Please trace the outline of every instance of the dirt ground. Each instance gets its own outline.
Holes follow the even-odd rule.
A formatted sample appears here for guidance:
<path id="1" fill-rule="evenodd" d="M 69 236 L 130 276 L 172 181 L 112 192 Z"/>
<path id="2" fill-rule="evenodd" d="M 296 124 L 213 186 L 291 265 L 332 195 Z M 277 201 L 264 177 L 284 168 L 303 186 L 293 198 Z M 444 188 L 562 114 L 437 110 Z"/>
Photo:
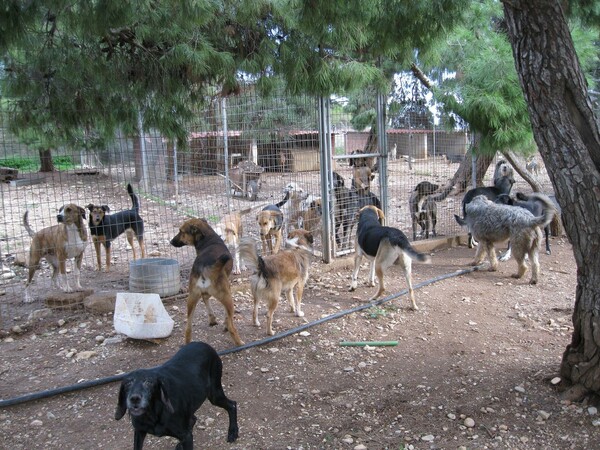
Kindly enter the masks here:
<path id="1" fill-rule="evenodd" d="M 411 311 L 407 296 L 391 297 L 386 303 L 324 322 L 279 340 L 223 356 L 225 393 L 238 402 L 240 437 L 233 445 L 226 442 L 227 413 L 207 403 L 200 408 L 194 433 L 196 448 L 265 449 L 425 449 L 436 448 L 585 449 L 597 446 L 599 421 L 594 407 L 560 401 L 561 382 L 556 382 L 561 358 L 572 332 L 571 318 L 576 284 L 576 270 L 570 245 L 562 238 L 552 239 L 552 255 L 541 255 L 542 275 L 537 286 L 509 277 L 516 267 L 514 260 L 500 264 L 499 272 L 476 271 L 428 284 L 415 290 L 419 311 Z M 0 398 L 5 399 L 158 365 L 170 357 L 183 342 L 185 299 L 181 296 L 164 301 L 176 323 L 171 337 L 157 342 L 115 339 L 111 314 L 93 315 L 82 310 L 54 313 L 37 326 L 5 336 L 0 345 Z M 3 449 L 123 449 L 132 447 L 133 432 L 127 417 L 118 422 L 114 420 L 118 382 L 0 409 L 0 432 Z M 363 305 L 375 289 L 365 285 L 367 266 L 363 265 L 359 290 L 349 293 L 350 258 L 326 266 L 314 261 L 304 301 L 305 320 L 294 317 L 283 302 L 276 312 L 276 333 Z M 413 265 L 415 285 L 467 267 L 475 251 L 461 246 L 432 252 L 432 265 Z M 236 325 L 246 344 L 265 337 L 265 323 L 259 328 L 253 327 L 247 273 L 235 278 Z M 206 341 L 220 351 L 233 347 L 222 326 L 208 327 L 205 308 L 200 304 L 194 320 L 194 339 Z M 386 277 L 389 294 L 401 291 L 405 286 L 401 273 L 394 267 Z M 341 347 L 342 341 L 399 341 L 395 347 Z M 145 449 L 173 448 L 176 442 L 170 438 L 148 437 Z M 221 324 L 224 310 L 216 306 Z"/>
<path id="2" fill-rule="evenodd" d="M 499 272 L 477 271 L 456 276 L 472 259 L 475 251 L 464 246 L 433 250 L 431 265 L 412 265 L 419 311 L 411 311 L 406 295 L 395 296 L 405 289 L 404 278 L 396 267 L 385 276 L 388 296 L 383 304 L 342 315 L 364 305 L 376 288 L 366 286 L 367 264 L 362 267 L 358 291 L 348 292 L 353 255 L 326 265 L 314 260 L 304 300 L 305 318 L 294 318 L 283 301 L 275 313 L 275 332 L 296 331 L 285 337 L 223 356 L 225 393 L 238 403 L 240 435 L 235 444 L 226 443 L 227 413 L 207 403 L 199 409 L 194 433 L 196 448 L 235 449 L 545 449 L 588 449 L 598 445 L 600 420 L 594 406 L 562 402 L 560 394 L 563 384 L 557 379 L 562 353 L 570 341 L 577 272 L 570 246 L 563 237 L 552 238 L 552 255 L 541 254 L 542 275 L 537 286 L 509 278 L 516 268 L 514 260 L 500 264 Z M 185 294 L 163 300 L 176 325 L 170 337 L 156 342 L 122 339 L 114 331 L 112 314 L 93 314 L 82 309 L 51 312 L 49 316 L 28 320 L 30 312 L 43 308 L 49 282 L 47 266 L 32 287 L 36 303 L 21 303 L 25 269 L 15 264 L 18 253 L 5 260 L 17 276 L 0 286 L 0 401 L 122 374 L 134 369 L 162 364 L 182 345 L 185 322 Z M 119 383 L 111 383 L 0 408 L 0 449 L 131 449 L 134 434 L 127 416 L 117 422 L 114 418 Z M 36 211 L 30 216 L 35 229 L 52 224 L 56 208 L 67 200 L 83 204 L 107 200 L 115 210 L 129 202 L 122 183 L 103 175 L 90 179 L 60 174 L 42 184 L 2 190 L 7 242 L 27 242 L 20 221 L 25 207 Z M 180 260 L 182 283 L 185 287 L 194 251 L 174 253 L 168 242 L 186 215 L 164 210 L 166 205 L 146 196 L 143 202 L 149 256 L 172 256 Z M 109 293 L 128 290 L 128 264 L 131 254 L 123 237 L 113 243 L 113 272 L 96 272 L 92 248 L 86 251 L 81 284 Z M 405 179 L 410 186 L 424 178 L 441 183 L 445 179 L 416 166 L 414 172 L 395 164 L 390 199 L 393 222 L 407 232 L 409 224 L 398 219 L 407 206 L 409 187 L 398 182 Z M 266 338 L 264 317 L 260 329 L 251 325 L 251 306 L 247 272 L 232 278 L 238 332 L 247 344 Z M 222 326 L 208 327 L 205 307 L 199 304 L 194 320 L 194 340 L 203 340 L 222 352 L 234 346 Z M 226 204 L 221 195 L 195 191 L 195 183 L 181 183 L 180 202 L 184 207 L 205 200 L 222 209 Z M 279 198 L 286 179 L 272 174 L 265 185 L 263 198 Z M 443 233 L 450 234 L 453 213 L 461 198 L 452 198 L 438 207 L 451 222 L 438 224 Z M 343 341 L 398 341 L 396 346 L 341 347 Z M 174 448 L 174 439 L 148 437 L 145 449 Z M 316 190 L 318 175 L 309 185 L 307 179 L 296 180 Z M 224 313 L 220 305 L 214 305 L 221 325 Z M 339 317 L 312 324 L 336 313 Z"/>

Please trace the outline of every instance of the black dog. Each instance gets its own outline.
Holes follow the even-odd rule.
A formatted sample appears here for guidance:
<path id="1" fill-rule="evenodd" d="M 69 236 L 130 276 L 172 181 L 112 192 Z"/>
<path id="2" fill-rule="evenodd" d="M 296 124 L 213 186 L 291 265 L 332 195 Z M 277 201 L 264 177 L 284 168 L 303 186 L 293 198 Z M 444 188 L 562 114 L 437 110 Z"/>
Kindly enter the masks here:
<path id="1" fill-rule="evenodd" d="M 345 182 L 343 177 L 336 172 L 333 172 L 333 188 L 335 199 L 334 213 L 336 236 L 336 243 L 340 246 L 348 246 L 350 237 L 353 226 L 356 221 L 359 208 L 358 203 L 359 199 L 355 191 L 345 187 Z M 338 235 L 337 230 L 339 226 L 340 234 Z"/>
<path id="2" fill-rule="evenodd" d="M 157 436 L 172 436 L 180 441 L 176 449 L 193 450 L 193 427 L 196 421 L 195 412 L 202 405 L 206 398 L 214 405 L 225 409 L 229 414 L 228 442 L 233 442 L 238 438 L 237 403 L 226 397 L 221 384 L 222 370 L 222 362 L 216 351 L 206 343 L 193 342 L 184 346 L 168 361 L 162 365 L 154 368 L 134 370 L 123 379 L 119 392 L 118 403 L 115 413 L 115 419 L 120 420 L 128 409 L 134 431 L 134 450 L 141 450 L 147 433 Z"/>
<path id="3" fill-rule="evenodd" d="M 89 225 L 97 257 L 98 270 L 101 270 L 101 244 L 104 245 L 106 252 L 106 270 L 110 270 L 111 256 L 111 242 L 124 232 L 127 232 L 127 239 L 132 249 L 134 261 L 136 258 L 136 252 L 133 243 L 133 236 L 135 235 L 141 250 L 142 258 L 145 258 L 144 233 L 144 224 L 143 220 L 139 214 L 140 203 L 138 198 L 130 184 L 127 184 L 127 190 L 132 202 L 132 208 L 113 214 L 107 214 L 110 210 L 109 205 L 99 205 L 89 204 L 87 207 L 90 211 Z"/>
<path id="4" fill-rule="evenodd" d="M 483 195 L 493 202 L 495 202 L 498 196 L 502 194 L 509 194 L 515 181 L 514 176 L 514 172 L 511 166 L 504 160 L 499 160 L 496 164 L 494 175 L 494 186 L 478 187 L 472 189 L 466 192 L 462 202 L 462 207 L 463 215 L 462 219 L 455 215 L 455 217 L 458 223 L 464 222 L 466 215 L 466 205 L 472 201 L 476 196 Z M 468 247 L 473 249 L 474 243 L 471 233 L 469 231 L 468 238 Z"/>
<path id="5" fill-rule="evenodd" d="M 412 221 L 413 240 L 416 240 L 417 229 L 418 225 L 421 229 L 421 236 L 428 239 L 431 233 L 433 237 L 437 236 L 436 230 L 437 218 L 437 202 L 445 199 L 453 189 L 453 185 L 448 185 L 441 191 L 433 195 L 439 189 L 439 185 L 426 181 L 422 181 L 417 184 L 410 196 L 409 203 Z"/>
<path id="6" fill-rule="evenodd" d="M 413 240 L 416 240 L 417 226 L 421 227 L 421 236 L 429 238 L 430 231 L 435 238 L 436 234 L 437 214 L 437 206 L 435 201 L 431 200 L 430 195 L 439 189 L 439 185 L 431 183 L 427 181 L 422 181 L 417 184 L 411 194 L 409 201 L 412 223 Z"/>
<path id="7" fill-rule="evenodd" d="M 534 193 L 529 195 L 519 192 L 517 192 L 514 199 L 507 194 L 502 194 L 497 197 L 496 203 L 520 207 L 530 211 L 533 215 L 537 217 L 542 215 L 548 204 L 553 202 L 546 196 L 539 193 Z M 550 231 L 550 226 L 548 225 L 544 227 L 546 254 L 551 255 L 550 241 L 549 239 Z M 500 260 L 505 261 L 511 258 L 510 246 L 507 251 Z M 539 198 L 543 197 L 544 201 Z"/>

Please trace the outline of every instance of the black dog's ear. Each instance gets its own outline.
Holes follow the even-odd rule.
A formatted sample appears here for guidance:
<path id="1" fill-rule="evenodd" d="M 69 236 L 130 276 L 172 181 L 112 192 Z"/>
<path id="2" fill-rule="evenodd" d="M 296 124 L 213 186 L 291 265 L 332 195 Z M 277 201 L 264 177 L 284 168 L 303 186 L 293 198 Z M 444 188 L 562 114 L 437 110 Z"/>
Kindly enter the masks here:
<path id="1" fill-rule="evenodd" d="M 124 416 L 127 409 L 126 398 L 127 394 L 124 381 L 122 383 L 119 392 L 118 399 L 118 403 L 115 412 L 115 420 L 120 420 Z"/>
<path id="2" fill-rule="evenodd" d="M 90 210 L 90 212 L 93 211 L 94 207 L 94 204 L 90 204 L 92 203 L 88 204 L 86 208 Z"/>
<path id="3" fill-rule="evenodd" d="M 110 212 L 110 209 L 108 205 L 102 205 L 101 208 L 104 212 Z"/>
<path id="4" fill-rule="evenodd" d="M 170 413 L 172 414 L 174 413 L 174 409 L 167 394 L 165 386 L 160 378 L 158 382 L 161 396 L 161 400 L 162 402 Z"/>

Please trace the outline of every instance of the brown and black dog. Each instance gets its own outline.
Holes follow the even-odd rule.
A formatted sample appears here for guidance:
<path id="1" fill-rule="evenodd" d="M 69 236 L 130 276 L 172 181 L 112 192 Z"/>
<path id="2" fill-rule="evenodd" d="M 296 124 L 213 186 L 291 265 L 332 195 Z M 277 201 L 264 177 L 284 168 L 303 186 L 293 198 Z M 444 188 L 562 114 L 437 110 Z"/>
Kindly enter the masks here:
<path id="1" fill-rule="evenodd" d="M 43 257 L 51 265 L 53 270 L 51 283 L 53 287 L 58 287 L 66 292 L 72 292 L 66 276 L 66 259 L 75 258 L 75 290 L 81 290 L 80 275 L 83 254 L 88 242 L 88 237 L 85 225 L 86 213 L 85 209 L 74 204 L 66 204 L 60 208 L 57 218 L 59 224 L 41 229 L 37 232 L 33 231 L 28 222 L 28 210 L 24 213 L 23 224 L 32 239 L 30 249 L 28 266 L 29 270 L 25 293 L 25 302 L 33 302 L 28 289 L 35 273 L 39 267 L 39 262 Z"/>
<path id="2" fill-rule="evenodd" d="M 276 205 L 267 205 L 257 214 L 257 222 L 259 226 L 260 235 L 262 243 L 263 255 L 275 254 L 280 250 L 282 238 L 282 229 L 284 220 L 284 216 L 280 208 Z"/>
<path id="3" fill-rule="evenodd" d="M 383 294 L 385 290 L 384 283 L 384 274 L 391 265 L 398 265 L 402 268 L 406 281 L 413 310 L 418 310 L 415 300 L 412 284 L 412 260 L 424 263 L 430 263 L 429 256 L 418 252 L 413 248 L 404 233 L 399 229 L 382 225 L 385 218 L 383 211 L 371 204 L 362 208 L 359 212 L 359 219 L 356 237 L 356 251 L 354 259 L 354 267 L 350 291 L 356 290 L 358 275 L 363 255 L 371 262 L 369 285 L 374 286 L 375 276 L 377 276 L 379 283 L 378 291 L 368 300 L 373 301 Z"/>
<path id="4" fill-rule="evenodd" d="M 239 346 L 243 344 L 235 327 L 233 318 L 234 308 L 229 278 L 232 271 L 233 262 L 231 254 L 223 241 L 211 227 L 205 219 L 189 219 L 182 224 L 177 235 L 171 241 L 171 246 L 182 247 L 187 245 L 195 247 L 197 256 L 192 267 L 189 282 L 189 292 L 187 302 L 187 319 L 185 335 L 185 342 L 190 343 L 192 335 L 192 317 L 198 302 L 202 297 L 209 315 L 209 325 L 216 325 L 217 321 L 213 310 L 210 304 L 210 296 L 216 298 L 224 307 L 226 311 L 226 326 L 235 344 Z"/>
<path id="5" fill-rule="evenodd" d="M 304 317 L 301 306 L 304 287 L 309 275 L 308 271 L 312 252 L 313 237 L 311 233 L 301 228 L 290 232 L 287 243 L 291 247 L 276 254 L 262 257 L 257 254 L 255 239 L 243 239 L 240 245 L 240 251 L 243 258 L 254 271 L 251 277 L 251 288 L 254 301 L 253 324 L 259 327 L 258 315 L 259 299 L 265 299 L 268 308 L 267 319 L 267 335 L 275 335 L 272 326 L 274 312 L 283 290 L 290 304 L 290 310 L 298 317 Z M 294 298 L 294 288 L 297 292 Z"/>
<path id="6" fill-rule="evenodd" d="M 106 214 L 111 211 L 108 205 L 98 205 L 90 204 L 86 207 L 90 212 L 90 216 L 89 225 L 96 253 L 98 270 L 101 270 L 101 245 L 105 246 L 106 254 L 106 270 L 109 271 L 111 262 L 111 242 L 124 232 L 126 233 L 127 239 L 132 249 L 134 261 L 136 258 L 136 252 L 133 243 L 135 235 L 141 250 L 142 259 L 145 257 L 144 232 L 144 222 L 139 213 L 140 204 L 139 199 L 133 190 L 132 186 L 128 183 L 127 190 L 132 202 L 132 208 L 112 214 Z"/>

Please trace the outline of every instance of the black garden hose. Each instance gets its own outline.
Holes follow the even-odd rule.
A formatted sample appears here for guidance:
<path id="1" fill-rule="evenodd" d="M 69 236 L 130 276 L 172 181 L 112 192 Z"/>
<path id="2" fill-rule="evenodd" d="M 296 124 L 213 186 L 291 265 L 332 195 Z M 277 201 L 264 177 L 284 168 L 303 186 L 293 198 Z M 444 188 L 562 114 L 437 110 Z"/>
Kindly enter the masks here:
<path id="1" fill-rule="evenodd" d="M 363 304 L 351 309 L 338 312 L 309 323 L 304 324 L 269 337 L 254 341 L 250 343 L 217 352 L 221 356 L 237 352 L 270 343 L 300 332 L 312 327 L 343 316 L 377 306 L 388 302 L 408 293 L 408 288 L 389 296 Z M 63 394 L 86 389 L 114 382 L 120 381 L 129 374 L 127 373 L 117 375 L 83 382 L 58 388 L 27 394 L 20 396 L 3 400 L 0 400 L 0 408 L 6 407 Z M 481 266 L 472 267 L 441 275 L 417 284 L 413 289 L 418 289 L 446 279 L 466 274 L 478 270 Z"/>

